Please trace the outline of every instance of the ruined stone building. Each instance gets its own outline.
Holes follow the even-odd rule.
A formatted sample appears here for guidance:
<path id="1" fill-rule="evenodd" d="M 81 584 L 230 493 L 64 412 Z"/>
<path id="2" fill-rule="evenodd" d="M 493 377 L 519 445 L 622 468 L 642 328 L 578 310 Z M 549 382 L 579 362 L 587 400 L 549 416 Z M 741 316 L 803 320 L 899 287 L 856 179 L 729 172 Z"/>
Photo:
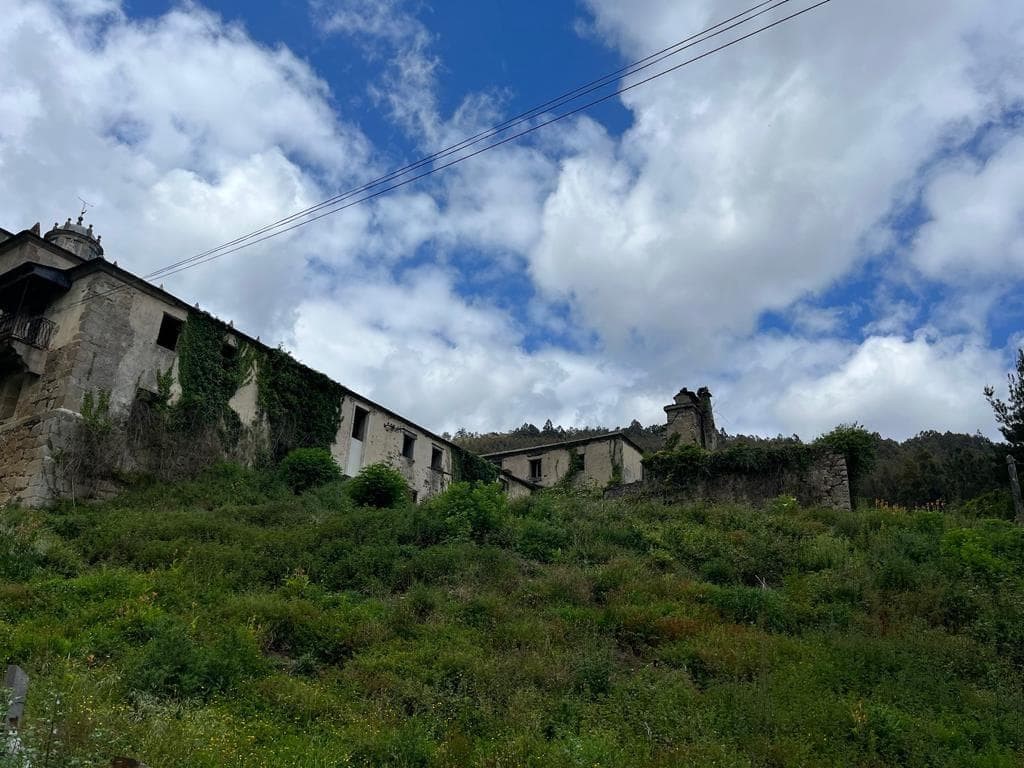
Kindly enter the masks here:
<path id="1" fill-rule="evenodd" d="M 566 479 L 575 484 L 604 486 L 610 483 L 623 484 L 638 482 L 643 478 L 642 451 L 624 432 L 613 432 L 602 435 L 486 454 L 482 457 L 495 463 L 503 472 L 540 487 L 550 487 Z"/>
<path id="2" fill-rule="evenodd" d="M 664 407 L 667 417 L 667 440 L 676 440 L 679 445 L 696 445 L 712 451 L 717 447 L 718 435 L 715 426 L 711 402 L 711 394 L 707 387 L 701 387 L 695 394 L 684 387 L 675 397 L 673 403 Z"/>
<path id="3" fill-rule="evenodd" d="M 429 430 L 314 371 L 106 260 L 100 240 L 78 217 L 41 235 L 38 226 L 15 234 L 0 229 L 0 505 L 14 501 L 35 506 L 76 490 L 67 460 L 75 435 L 101 422 L 100 434 L 125 429 L 134 414 L 168 408 L 188 400 L 195 414 L 213 413 L 221 434 L 235 434 L 238 444 L 228 449 L 230 457 L 250 461 L 259 450 L 272 450 L 276 444 L 326 443 L 344 473 L 352 476 L 369 463 L 386 462 L 403 473 L 415 498 L 422 499 L 444 490 L 458 472 L 461 449 Z M 133 431 L 135 442 L 113 457 L 97 451 L 88 461 L 111 462 L 114 470 L 146 471 L 168 458 L 146 438 L 151 426 Z M 297 397 L 286 386 L 310 386 L 309 408 L 319 395 L 324 415 L 315 423 L 299 408 L 274 410 L 275 398 Z M 199 337 L 208 353 L 201 361 L 194 352 L 183 367 L 182 339 Z M 198 437 L 173 449 L 183 454 L 195 449 Z M 308 423 L 296 426 L 288 420 L 304 417 Z"/>

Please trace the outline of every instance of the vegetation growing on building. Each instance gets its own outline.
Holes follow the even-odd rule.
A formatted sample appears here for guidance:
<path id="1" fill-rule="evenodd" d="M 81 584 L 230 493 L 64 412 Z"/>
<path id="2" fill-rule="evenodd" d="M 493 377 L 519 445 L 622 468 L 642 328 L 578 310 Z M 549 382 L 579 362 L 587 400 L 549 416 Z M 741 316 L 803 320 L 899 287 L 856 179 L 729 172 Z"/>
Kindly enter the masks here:
<path id="1" fill-rule="evenodd" d="M 495 464 L 459 446 L 452 446 L 452 473 L 454 482 L 487 483 L 492 483 L 497 481 L 500 475 L 500 470 Z"/>
<path id="2" fill-rule="evenodd" d="M 261 412 L 268 419 L 271 456 L 277 461 L 295 447 L 329 447 L 335 440 L 340 422 L 344 388 L 326 376 L 299 363 L 282 349 L 271 349 L 261 355 L 258 361 L 258 402 Z"/>
<path id="3" fill-rule="evenodd" d="M 240 427 L 238 416 L 229 406 L 229 401 L 252 374 L 255 349 L 240 339 L 236 346 L 228 343 L 224 325 L 210 316 L 195 311 L 189 315 L 178 341 L 178 379 L 182 395 L 170 411 L 178 427 L 192 429 L 213 426 L 224 428 L 227 434 L 237 435 Z"/>
<path id="4" fill-rule="evenodd" d="M 655 479 L 683 487 L 687 487 L 699 481 L 729 475 L 770 475 L 789 470 L 800 472 L 808 468 L 830 448 L 824 445 L 795 443 L 763 444 L 740 443 L 715 451 L 709 451 L 694 445 L 681 445 L 646 456 L 643 461 L 645 472 Z"/>

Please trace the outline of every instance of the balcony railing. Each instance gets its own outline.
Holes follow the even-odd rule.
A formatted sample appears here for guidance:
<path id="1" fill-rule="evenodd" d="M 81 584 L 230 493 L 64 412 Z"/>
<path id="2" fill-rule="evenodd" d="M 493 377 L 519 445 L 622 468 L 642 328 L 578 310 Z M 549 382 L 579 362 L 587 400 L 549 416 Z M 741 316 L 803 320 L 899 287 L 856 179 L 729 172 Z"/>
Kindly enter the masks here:
<path id="1" fill-rule="evenodd" d="M 21 342 L 40 349 L 47 349 L 57 324 L 43 317 L 33 317 L 21 315 L 0 315 L 0 344 L 12 340 Z"/>

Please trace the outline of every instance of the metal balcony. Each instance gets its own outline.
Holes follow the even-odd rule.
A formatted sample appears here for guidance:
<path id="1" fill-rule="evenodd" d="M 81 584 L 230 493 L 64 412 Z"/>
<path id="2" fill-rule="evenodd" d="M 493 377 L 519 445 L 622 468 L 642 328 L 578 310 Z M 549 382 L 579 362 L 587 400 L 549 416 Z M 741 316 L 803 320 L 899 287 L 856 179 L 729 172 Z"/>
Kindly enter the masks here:
<path id="1" fill-rule="evenodd" d="M 0 315 L 0 344 L 12 341 L 18 341 L 39 349 L 47 349 L 56 327 L 55 323 L 43 317 L 34 317 L 22 315 Z"/>

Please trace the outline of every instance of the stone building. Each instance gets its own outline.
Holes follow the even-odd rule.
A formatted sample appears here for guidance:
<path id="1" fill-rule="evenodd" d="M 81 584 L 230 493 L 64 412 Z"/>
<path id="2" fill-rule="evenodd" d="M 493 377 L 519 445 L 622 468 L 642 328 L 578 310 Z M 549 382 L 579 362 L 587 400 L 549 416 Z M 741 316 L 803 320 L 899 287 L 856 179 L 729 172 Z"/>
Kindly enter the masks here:
<path id="1" fill-rule="evenodd" d="M 718 437 L 714 421 L 711 400 L 711 394 L 707 387 L 701 387 L 695 394 L 684 387 L 675 397 L 673 403 L 664 407 L 667 417 L 667 427 L 666 438 L 671 440 L 675 435 L 679 445 L 689 444 L 698 446 L 712 451 L 717 447 Z"/>
<path id="2" fill-rule="evenodd" d="M 251 439 L 238 458 L 251 459 L 258 444 L 271 433 L 267 416 L 260 407 L 260 361 L 275 353 L 257 340 L 104 259 L 100 238 L 78 218 L 40 235 L 39 225 L 16 234 L 0 229 L 0 505 L 13 502 L 38 506 L 62 494 L 81 492 L 60 470 L 73 436 L 98 402 L 113 424 L 121 425 L 144 404 L 165 399 L 171 406 L 183 396 L 179 343 L 188 322 L 201 317 L 215 328 L 221 361 L 226 366 L 245 349 L 246 368 L 227 404 Z M 386 462 L 403 473 L 415 498 L 422 499 L 441 491 L 451 482 L 460 448 L 391 410 L 296 363 L 296 369 L 329 383 L 341 402 L 335 412 L 337 427 L 330 449 L 342 470 L 351 476 L 370 463 Z M 112 458 L 117 469 L 146 471 L 160 451 L 141 447 Z"/>
<path id="3" fill-rule="evenodd" d="M 572 483 L 604 486 L 612 482 L 624 484 L 638 482 L 643 478 L 642 451 L 624 432 L 611 432 L 603 435 L 492 453 L 482 455 L 500 467 L 503 472 L 540 487 L 550 487 L 571 476 Z"/>

